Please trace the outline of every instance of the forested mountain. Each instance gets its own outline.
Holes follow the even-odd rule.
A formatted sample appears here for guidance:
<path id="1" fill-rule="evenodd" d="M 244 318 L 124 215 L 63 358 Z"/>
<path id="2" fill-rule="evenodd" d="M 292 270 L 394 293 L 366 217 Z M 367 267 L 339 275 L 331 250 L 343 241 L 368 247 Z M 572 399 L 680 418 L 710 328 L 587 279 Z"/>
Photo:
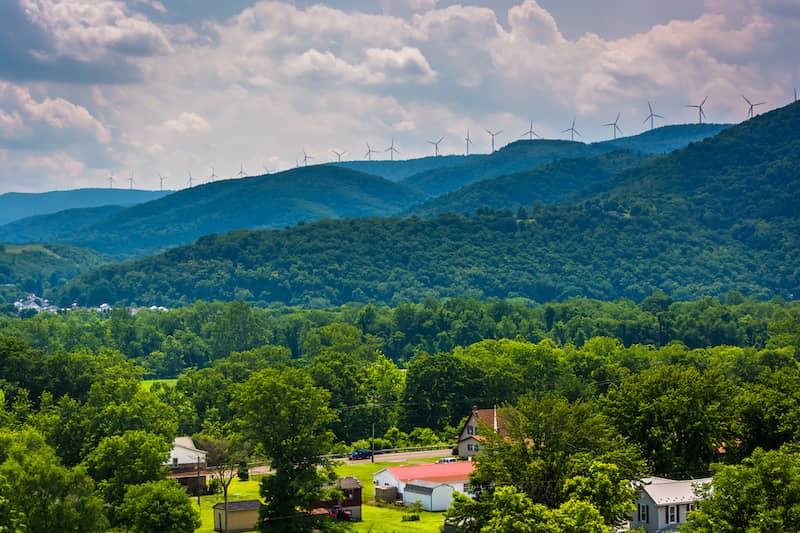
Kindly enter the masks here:
<path id="1" fill-rule="evenodd" d="M 106 258 L 90 250 L 79 249 L 62 245 L 0 245 L 0 286 L 4 287 L 0 300 L 9 299 L 31 292 L 41 295 L 44 291 L 61 285 L 78 274 L 107 262 Z"/>
<path id="2" fill-rule="evenodd" d="M 648 154 L 657 154 L 666 153 L 715 135 L 730 126 L 713 124 L 692 124 L 661 127 L 638 135 L 590 144 L 557 140 L 520 140 L 511 143 L 489 156 L 483 156 L 458 167 L 437 169 L 411 176 L 403 180 L 403 183 L 421 190 L 432 196 L 438 196 L 477 181 L 511 174 L 564 158 L 589 157 L 619 150 L 626 150 Z"/>
<path id="3" fill-rule="evenodd" d="M 425 221 L 416 218 L 325 221 L 280 231 L 232 233 L 201 238 L 197 243 L 137 262 L 102 268 L 79 277 L 60 293 L 61 300 L 94 303 L 182 304 L 198 299 L 245 299 L 262 303 L 282 302 L 324 307 L 348 301 L 392 302 L 447 295 L 522 296 L 541 301 L 584 295 L 604 299 L 623 297 L 639 299 L 659 288 L 679 299 L 722 294 L 734 289 L 763 298 L 778 295 L 793 299 L 800 291 L 800 230 L 797 207 L 800 197 L 800 105 L 795 104 L 760 116 L 709 139 L 627 171 L 613 179 L 612 189 L 574 206 L 537 206 L 521 212 L 482 212 L 474 218 L 451 215 Z"/>
<path id="4" fill-rule="evenodd" d="M 130 206 L 160 198 L 172 191 L 156 191 L 98 188 L 81 189 L 40 193 L 21 193 L 11 192 L 0 195 L 0 225 L 16 220 L 32 216 L 58 212 L 67 209 L 113 205 Z"/>
<path id="5" fill-rule="evenodd" d="M 402 160 L 366 160 L 344 161 L 330 164 L 382 177 L 391 181 L 399 181 L 410 176 L 435 169 L 459 166 L 487 156 L 479 154 L 472 154 L 468 156 L 456 155 L 432 156 L 414 159 Z"/>
<path id="6" fill-rule="evenodd" d="M 63 242 L 112 254 L 139 255 L 190 242 L 201 236 L 238 229 L 279 228 L 325 218 L 383 216 L 398 212 L 419 201 L 423 195 L 407 187 L 378 177 L 338 167 L 324 165 L 299 168 L 276 174 L 215 182 L 183 190 L 155 201 L 138 205 L 116 213 L 63 238 Z"/>
<path id="7" fill-rule="evenodd" d="M 105 218 L 126 208 L 122 206 L 101 206 L 99 207 L 76 208 L 43 215 L 37 215 L 16 220 L 7 224 L 0 226 L 0 242 L 9 243 L 23 243 L 56 242 L 66 235 Z"/>
<path id="8" fill-rule="evenodd" d="M 474 213 L 480 208 L 486 207 L 494 209 L 511 209 L 515 211 L 520 207 L 527 207 L 536 202 L 551 204 L 577 199 L 588 191 L 590 185 L 603 182 L 621 171 L 643 164 L 650 156 L 624 151 L 597 156 L 574 159 L 563 159 L 509 175 L 479 181 L 410 208 L 408 212 L 415 215 L 430 216 L 446 213 Z"/>

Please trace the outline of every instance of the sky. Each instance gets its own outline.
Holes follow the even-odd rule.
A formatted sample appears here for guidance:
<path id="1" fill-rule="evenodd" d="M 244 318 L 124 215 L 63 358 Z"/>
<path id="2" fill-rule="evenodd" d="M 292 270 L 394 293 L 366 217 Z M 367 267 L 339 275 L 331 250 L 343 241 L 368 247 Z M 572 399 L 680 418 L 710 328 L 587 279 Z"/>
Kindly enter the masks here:
<path id="1" fill-rule="evenodd" d="M 687 107 L 708 97 L 704 110 L 710 122 L 741 122 L 747 115 L 746 95 L 762 112 L 789 104 L 794 86 L 800 85 L 800 2 L 796 0 L 467 0 L 331 0 L 325 1 L 203 0 L 1 0 L 0 5 L 0 192 L 32 192 L 108 186 L 112 174 L 115 187 L 158 189 L 162 175 L 165 188 L 186 188 L 190 172 L 194 184 L 215 180 L 291 168 L 307 154 L 312 164 L 333 160 L 332 150 L 347 151 L 344 159 L 363 159 L 367 143 L 382 151 L 394 140 L 400 159 L 432 155 L 431 141 L 443 137 L 440 154 L 463 154 L 469 129 L 473 152 L 488 152 L 491 144 L 486 129 L 499 130 L 498 147 L 521 137 L 530 127 L 544 138 L 564 138 L 574 118 L 579 140 L 590 142 L 611 137 L 610 123 L 620 114 L 619 127 L 626 136 L 643 132 L 648 103 L 665 119 L 655 125 L 697 122 L 697 110 Z"/>

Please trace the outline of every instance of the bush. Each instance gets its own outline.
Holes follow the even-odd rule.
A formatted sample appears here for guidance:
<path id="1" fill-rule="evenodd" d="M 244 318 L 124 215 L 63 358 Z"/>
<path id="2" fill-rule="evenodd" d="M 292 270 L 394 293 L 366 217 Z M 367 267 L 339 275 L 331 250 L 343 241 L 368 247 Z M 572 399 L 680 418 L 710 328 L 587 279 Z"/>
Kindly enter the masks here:
<path id="1" fill-rule="evenodd" d="M 419 521 L 420 519 L 420 515 L 415 513 L 405 513 L 402 515 L 401 522 Z"/>

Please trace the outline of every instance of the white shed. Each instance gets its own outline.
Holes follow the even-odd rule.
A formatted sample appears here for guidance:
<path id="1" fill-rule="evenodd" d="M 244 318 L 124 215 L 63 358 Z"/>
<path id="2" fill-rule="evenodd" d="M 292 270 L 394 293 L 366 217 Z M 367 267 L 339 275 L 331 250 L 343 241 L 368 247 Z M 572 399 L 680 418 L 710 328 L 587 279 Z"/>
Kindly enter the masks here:
<path id="1" fill-rule="evenodd" d="M 456 489 L 452 486 L 446 483 L 420 480 L 414 480 L 406 483 L 403 495 L 404 506 L 410 506 L 417 502 L 420 502 L 423 510 L 430 511 L 446 511 L 450 506 L 453 499 L 453 493 Z"/>

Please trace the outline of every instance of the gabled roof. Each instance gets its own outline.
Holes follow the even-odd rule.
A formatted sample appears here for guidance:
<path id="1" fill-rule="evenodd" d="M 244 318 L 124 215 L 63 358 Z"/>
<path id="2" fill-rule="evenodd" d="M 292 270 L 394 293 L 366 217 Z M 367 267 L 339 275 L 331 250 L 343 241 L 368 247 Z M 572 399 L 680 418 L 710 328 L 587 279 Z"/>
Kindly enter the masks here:
<path id="1" fill-rule="evenodd" d="M 352 476 L 347 476 L 339 479 L 337 481 L 338 488 L 343 489 L 358 489 L 362 488 L 361 482 L 356 478 Z"/>
<path id="2" fill-rule="evenodd" d="M 483 409 L 473 408 L 472 412 L 462 427 L 459 433 L 459 437 L 465 434 L 466 427 L 473 419 L 477 423 L 483 424 L 494 430 L 504 437 L 508 436 L 507 432 L 504 428 L 504 421 L 499 408 L 496 407 Z M 478 435 L 468 435 L 463 438 L 461 438 L 459 442 L 463 441 L 469 438 L 477 438 L 477 440 L 484 440 Z"/>
<path id="3" fill-rule="evenodd" d="M 641 479 L 644 484 L 642 488 L 657 505 L 669 505 L 689 503 L 703 499 L 695 494 L 695 488 L 699 489 L 703 485 L 711 482 L 713 478 L 706 478 L 691 480 L 672 480 L 667 478 L 655 477 Z"/>
<path id="4" fill-rule="evenodd" d="M 196 448 L 191 438 L 189 437 L 176 437 L 173 442 L 173 446 L 170 453 L 170 459 L 166 464 L 174 464 L 176 458 L 178 464 L 192 464 L 197 462 L 198 456 L 201 462 L 205 462 L 206 458 L 206 451 Z"/>
<path id="5" fill-rule="evenodd" d="M 399 480 L 405 483 L 412 481 L 449 482 L 453 482 L 468 481 L 470 473 L 476 468 L 472 462 L 462 461 L 451 463 L 429 464 L 392 467 L 385 469 Z"/>
<path id="6" fill-rule="evenodd" d="M 451 490 L 455 490 L 452 486 L 446 483 L 421 480 L 413 480 L 406 483 L 405 492 L 414 492 L 420 494 L 432 494 L 434 489 L 441 486 L 450 487 Z"/>
<path id="7" fill-rule="evenodd" d="M 249 510 L 258 510 L 262 503 L 258 500 L 243 500 L 239 501 L 228 501 L 228 512 L 242 511 Z M 213 509 L 224 509 L 224 502 L 214 504 Z"/>

